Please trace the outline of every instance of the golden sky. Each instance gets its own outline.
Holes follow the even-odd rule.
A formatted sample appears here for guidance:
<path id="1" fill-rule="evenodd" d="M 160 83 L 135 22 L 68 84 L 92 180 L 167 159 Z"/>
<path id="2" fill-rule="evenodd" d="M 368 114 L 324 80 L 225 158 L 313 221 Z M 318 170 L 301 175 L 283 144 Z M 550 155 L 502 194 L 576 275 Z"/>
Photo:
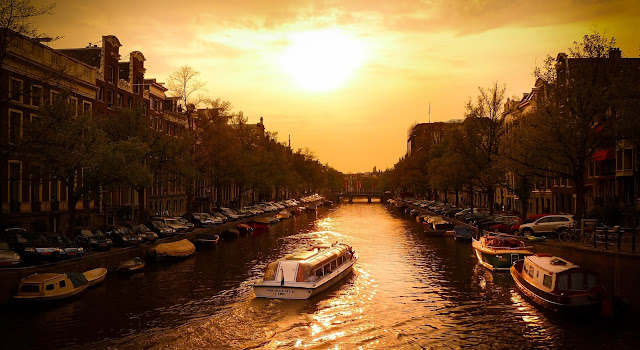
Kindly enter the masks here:
<path id="1" fill-rule="evenodd" d="M 310 148 L 320 160 L 343 172 L 360 172 L 391 167 L 406 151 L 407 129 L 415 122 L 427 122 L 431 102 L 431 122 L 463 118 L 465 101 L 477 95 L 478 87 L 487 87 L 496 81 L 507 86 L 508 94 L 520 96 L 532 88 L 534 67 L 541 64 L 546 56 L 564 52 L 595 27 L 615 38 L 625 57 L 638 57 L 640 46 L 640 1 L 556 0 L 518 1 L 397 0 L 389 1 L 353 0 L 204 0 L 200 1 L 130 0 L 59 0 L 53 14 L 38 18 L 35 23 L 43 33 L 64 38 L 51 43 L 54 48 L 84 47 L 89 43 L 100 44 L 101 36 L 111 34 L 120 38 L 122 57 L 132 51 L 141 51 L 146 58 L 147 78 L 156 78 L 162 82 L 180 66 L 189 65 L 199 71 L 207 84 L 205 95 L 230 101 L 236 112 L 242 110 L 252 124 L 263 116 L 267 130 L 277 132 L 279 141 L 287 141 L 290 134 L 293 148 Z M 43 0 L 34 3 L 52 3 Z"/>

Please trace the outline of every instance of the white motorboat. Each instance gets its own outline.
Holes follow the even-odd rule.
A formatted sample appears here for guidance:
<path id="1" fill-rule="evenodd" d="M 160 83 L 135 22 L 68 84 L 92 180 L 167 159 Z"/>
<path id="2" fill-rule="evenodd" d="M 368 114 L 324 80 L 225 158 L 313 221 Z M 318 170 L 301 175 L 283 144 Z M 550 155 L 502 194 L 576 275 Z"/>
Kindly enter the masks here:
<path id="1" fill-rule="evenodd" d="M 358 258 L 353 249 L 349 245 L 337 242 L 333 244 L 318 244 L 291 254 L 271 263 L 267 266 L 263 280 L 253 285 L 254 292 L 257 297 L 288 299 L 306 299 L 327 289 L 349 274 Z"/>

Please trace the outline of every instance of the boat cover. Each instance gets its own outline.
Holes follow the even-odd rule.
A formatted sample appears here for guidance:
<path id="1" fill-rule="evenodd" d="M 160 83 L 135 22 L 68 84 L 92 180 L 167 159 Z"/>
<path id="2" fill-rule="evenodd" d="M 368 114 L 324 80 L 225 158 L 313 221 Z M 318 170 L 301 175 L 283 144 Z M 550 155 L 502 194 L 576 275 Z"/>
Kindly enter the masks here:
<path id="1" fill-rule="evenodd" d="M 67 275 L 67 276 L 71 281 L 75 289 L 89 282 L 83 273 L 75 272 L 69 272 L 65 274 Z"/>
<path id="2" fill-rule="evenodd" d="M 185 257 L 194 254 L 196 249 L 194 245 L 189 241 L 185 239 L 179 241 L 167 243 L 158 244 L 155 249 L 157 255 L 161 255 L 179 257 Z"/>

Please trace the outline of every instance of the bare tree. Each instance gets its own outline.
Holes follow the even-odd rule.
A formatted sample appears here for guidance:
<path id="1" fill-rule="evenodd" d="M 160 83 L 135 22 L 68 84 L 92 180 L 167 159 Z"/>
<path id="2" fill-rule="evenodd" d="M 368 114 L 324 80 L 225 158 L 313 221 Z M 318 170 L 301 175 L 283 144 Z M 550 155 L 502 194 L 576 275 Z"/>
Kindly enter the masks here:
<path id="1" fill-rule="evenodd" d="M 197 105 L 204 98 L 193 96 L 196 93 L 205 90 L 206 82 L 199 79 L 200 72 L 187 65 L 186 65 L 179 68 L 178 70 L 171 74 L 168 80 L 168 87 L 170 91 L 180 97 L 187 116 L 189 129 L 193 129 L 193 123 L 191 115 L 195 110 Z"/>

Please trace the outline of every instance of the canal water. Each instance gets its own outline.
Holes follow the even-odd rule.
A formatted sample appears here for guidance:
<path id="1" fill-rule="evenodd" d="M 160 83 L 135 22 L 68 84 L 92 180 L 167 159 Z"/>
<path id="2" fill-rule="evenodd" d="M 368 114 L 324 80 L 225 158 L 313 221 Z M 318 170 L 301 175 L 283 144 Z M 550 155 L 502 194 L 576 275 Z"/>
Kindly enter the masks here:
<path id="1" fill-rule="evenodd" d="M 518 294 L 508 273 L 491 273 L 477 264 L 470 244 L 457 242 L 448 237 L 425 237 L 420 225 L 404 214 L 383 204 L 346 204 L 301 215 L 273 225 L 267 232 L 219 243 L 218 247 L 197 253 L 195 257 L 173 264 L 148 264 L 144 274 L 125 277 L 110 274 L 103 284 L 91 289 L 80 298 L 48 307 L 6 307 L 2 309 L 0 335 L 3 349 L 34 348 L 186 349 L 292 349 L 296 348 L 331 349 L 375 348 L 386 349 L 550 349 L 636 349 L 640 341 L 640 324 L 590 320 L 560 316 L 538 309 Z M 282 300 L 256 299 L 250 285 L 261 278 L 264 267 L 270 262 L 297 249 L 316 242 L 337 240 L 353 245 L 359 257 L 354 273 L 332 289 L 309 300 Z"/>

